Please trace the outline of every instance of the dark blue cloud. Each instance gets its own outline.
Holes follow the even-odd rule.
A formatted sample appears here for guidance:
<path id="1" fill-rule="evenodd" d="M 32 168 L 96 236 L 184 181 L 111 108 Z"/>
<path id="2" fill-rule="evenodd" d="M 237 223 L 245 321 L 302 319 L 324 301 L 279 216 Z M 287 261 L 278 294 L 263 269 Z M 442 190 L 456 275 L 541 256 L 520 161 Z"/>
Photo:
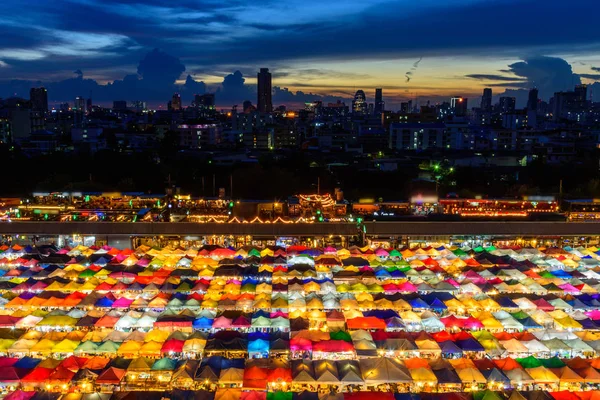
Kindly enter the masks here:
<path id="1" fill-rule="evenodd" d="M 3 17 L 0 23 L 0 61 L 9 65 L 0 69 L 0 95 L 6 95 L 14 87 L 26 87 L 24 82 L 9 84 L 9 80 L 43 81 L 63 91 L 51 95 L 67 100 L 75 90 L 83 90 L 95 85 L 86 79 L 72 81 L 72 70 L 81 69 L 87 75 L 98 76 L 115 82 L 108 85 L 97 85 L 94 91 L 107 98 L 122 92 L 156 101 L 173 89 L 195 91 L 201 89 L 191 77 L 183 88 L 173 86 L 172 79 L 184 64 L 190 66 L 188 73 L 204 71 L 208 74 L 224 76 L 237 68 L 246 76 L 260 64 L 277 68 L 292 61 L 317 59 L 329 61 L 413 58 L 437 56 L 524 57 L 528 67 L 531 54 L 576 53 L 593 53 L 600 45 L 595 24 L 582 22 L 581 11 L 594 16 L 600 9 L 598 0 L 571 0 L 566 6 L 564 0 L 545 0 L 542 8 L 538 0 L 509 0 L 501 2 L 484 0 L 408 2 L 399 0 L 345 1 L 342 5 L 309 0 L 287 4 L 270 0 L 260 2 L 203 0 L 162 1 L 158 0 L 67 0 L 56 2 L 34 0 L 25 8 L 21 0 L 6 0 L 3 4 Z M 161 87 L 154 91 L 146 85 L 151 79 L 135 75 L 137 62 L 153 48 L 162 48 L 181 59 L 180 65 L 170 64 L 164 76 L 153 75 Z M 507 70 L 508 75 L 491 83 L 519 89 L 533 83 L 543 86 L 545 95 L 559 86 L 557 78 L 548 77 L 544 84 L 531 68 L 515 65 Z M 236 87 L 220 88 L 221 98 L 237 102 L 241 96 L 252 96 L 238 81 Z M 407 76 L 414 79 L 414 71 L 410 70 Z M 307 73 L 300 80 L 307 84 Z M 483 74 L 472 79 L 484 80 Z"/>
<path id="2" fill-rule="evenodd" d="M 478 80 L 494 81 L 513 82 L 525 82 L 522 78 L 511 76 L 500 75 L 490 74 L 469 74 L 464 76 L 466 76 L 466 77 Z"/>

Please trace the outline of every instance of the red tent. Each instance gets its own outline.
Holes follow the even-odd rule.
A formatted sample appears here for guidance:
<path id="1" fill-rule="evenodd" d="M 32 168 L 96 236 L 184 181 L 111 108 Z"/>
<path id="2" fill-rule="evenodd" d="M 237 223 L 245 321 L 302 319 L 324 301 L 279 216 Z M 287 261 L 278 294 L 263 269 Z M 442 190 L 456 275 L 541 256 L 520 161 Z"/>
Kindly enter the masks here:
<path id="1" fill-rule="evenodd" d="M 364 330 L 373 329 L 380 329 L 385 330 L 387 327 L 385 321 L 375 317 L 358 317 L 347 320 L 348 329 L 366 329 Z"/>
<path id="2" fill-rule="evenodd" d="M 584 400 L 600 400 L 600 391 L 596 390 L 590 390 L 592 391 L 576 392 L 575 393 L 579 399 Z M 5 397 L 6 400 L 9 397 Z"/>
<path id="3" fill-rule="evenodd" d="M 0 372 L 2 368 L 10 367 L 14 365 L 19 359 L 20 358 L 8 357 L 0 357 Z"/>
<path id="4" fill-rule="evenodd" d="M 394 400 L 395 398 L 393 393 L 387 392 L 354 392 L 352 393 L 344 393 L 343 398 L 346 400 L 376 400 L 374 399 L 381 400 Z"/>
<path id="5" fill-rule="evenodd" d="M 58 366 L 50 376 L 49 375 L 48 381 L 52 384 L 60 384 L 70 382 L 76 373 L 64 367 Z"/>
<path id="6" fill-rule="evenodd" d="M 566 391 L 553 392 L 549 392 L 550 395 L 556 400 L 580 400 L 580 399 L 575 393 L 568 391 L 564 390 Z"/>
<path id="7" fill-rule="evenodd" d="M 70 356 L 62 361 L 59 365 L 59 367 L 65 368 L 74 372 L 76 372 L 83 367 L 88 360 L 88 358 L 84 357 Z"/>
<path id="8" fill-rule="evenodd" d="M 8 315 L 0 315 L 0 327 L 14 327 L 15 325 L 21 318 L 17 317 L 13 317 Z"/>
<path id="9" fill-rule="evenodd" d="M 54 371 L 54 369 L 50 368 L 36 367 L 20 380 L 23 382 L 33 382 L 37 383 L 46 381 Z"/>
<path id="10" fill-rule="evenodd" d="M 522 369 L 521 365 L 516 361 L 510 357 L 506 357 L 508 358 L 501 359 L 497 359 L 493 360 L 497 367 L 504 371 L 507 371 L 515 369 Z"/>
<path id="11" fill-rule="evenodd" d="M 268 382 L 284 382 L 291 383 L 292 381 L 292 376 L 291 371 L 290 369 L 282 368 L 275 368 L 269 372 L 267 379 Z"/>
<path id="12" fill-rule="evenodd" d="M 440 321 L 444 324 L 446 328 L 456 328 L 454 327 L 462 328 L 463 326 L 464 320 L 458 318 L 453 315 L 449 315 L 449 316 L 441 318 L 440 317 Z"/>
<path id="13" fill-rule="evenodd" d="M 33 391 L 27 391 L 29 392 L 18 390 L 17 390 L 13 392 L 4 397 L 4 400 L 28 400 L 32 398 L 37 392 Z"/>
<path id="14" fill-rule="evenodd" d="M 241 394 L 240 400 L 266 400 L 266 392 L 258 391 L 243 391 Z"/>
<path id="15" fill-rule="evenodd" d="M 243 383 L 244 388 L 253 389 L 265 389 L 267 384 L 268 369 L 253 366 L 244 370 L 244 374 Z"/>
<path id="16" fill-rule="evenodd" d="M 161 353 L 180 353 L 183 351 L 184 341 L 175 339 L 170 339 L 166 341 L 165 341 L 161 349 Z"/>
<path id="17" fill-rule="evenodd" d="M 450 333 L 446 331 L 439 331 L 441 332 L 433 333 L 432 335 L 435 341 L 439 343 L 446 341 L 454 341 L 453 335 Z"/>
<path id="18" fill-rule="evenodd" d="M 11 366 L 9 367 L 4 367 L 0 368 L 0 383 L 10 383 L 19 382 L 21 378 L 28 370 L 17 368 Z"/>
<path id="19" fill-rule="evenodd" d="M 110 367 L 101 373 L 96 380 L 96 384 L 109 384 L 114 385 L 119 384 L 126 373 L 126 370 L 119 369 L 114 367 Z"/>
<path id="20" fill-rule="evenodd" d="M 325 340 L 313 344 L 313 352 L 327 352 L 334 353 L 349 352 L 353 352 L 354 348 L 352 344 L 343 340 Z"/>

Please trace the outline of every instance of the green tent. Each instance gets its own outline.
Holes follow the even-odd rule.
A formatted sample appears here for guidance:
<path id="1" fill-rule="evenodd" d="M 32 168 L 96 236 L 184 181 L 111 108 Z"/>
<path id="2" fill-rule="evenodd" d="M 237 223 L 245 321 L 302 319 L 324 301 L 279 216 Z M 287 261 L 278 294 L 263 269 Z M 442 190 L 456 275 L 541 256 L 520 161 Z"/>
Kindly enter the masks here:
<path id="1" fill-rule="evenodd" d="M 87 278 L 92 277 L 98 272 L 91 269 L 87 269 L 85 270 L 79 274 L 79 277 L 82 278 Z"/>
<path id="2" fill-rule="evenodd" d="M 504 398 L 502 395 L 497 392 L 487 390 L 483 391 L 476 391 L 472 392 L 473 400 L 503 400 Z"/>
<path id="3" fill-rule="evenodd" d="M 542 362 L 535 357 L 533 356 L 529 356 L 525 358 L 516 358 L 516 361 L 524 368 L 536 368 L 542 366 Z"/>
<path id="4" fill-rule="evenodd" d="M 261 257 L 261 255 L 260 251 L 255 248 L 253 248 L 249 251 L 248 255 L 249 257 L 252 256 Z"/>
<path id="5" fill-rule="evenodd" d="M 293 393 L 291 392 L 283 392 L 279 391 L 277 392 L 268 392 L 266 398 L 268 400 L 292 400 L 293 398 Z"/>
<path id="6" fill-rule="evenodd" d="M 94 354 L 96 353 L 100 343 L 96 343 L 91 341 L 84 341 L 86 342 L 81 342 L 78 346 L 74 351 L 75 354 L 83 353 L 88 354 Z"/>
<path id="7" fill-rule="evenodd" d="M 352 339 L 349 333 L 345 331 L 341 331 L 330 332 L 330 338 L 333 340 L 341 340 L 349 342 L 352 342 Z"/>
<path id="8" fill-rule="evenodd" d="M 529 315 L 523 311 L 521 310 L 515 313 L 511 313 L 511 316 L 516 319 L 524 319 L 529 317 Z"/>
<path id="9" fill-rule="evenodd" d="M 459 248 L 457 249 L 452 251 L 453 254 L 459 257 L 462 256 L 467 256 L 468 254 L 463 250 Z"/>
<path id="10" fill-rule="evenodd" d="M 175 369 L 177 364 L 177 361 L 173 359 L 169 358 L 162 358 L 153 364 L 151 369 L 157 371 L 171 371 Z"/>
<path id="11" fill-rule="evenodd" d="M 394 249 L 389 252 L 389 257 L 402 257 L 401 253 L 396 249 Z"/>
<path id="12" fill-rule="evenodd" d="M 561 368 L 566 366 L 566 365 L 562 360 L 555 356 L 549 359 L 544 359 L 540 360 L 540 361 L 544 367 L 549 368 Z"/>

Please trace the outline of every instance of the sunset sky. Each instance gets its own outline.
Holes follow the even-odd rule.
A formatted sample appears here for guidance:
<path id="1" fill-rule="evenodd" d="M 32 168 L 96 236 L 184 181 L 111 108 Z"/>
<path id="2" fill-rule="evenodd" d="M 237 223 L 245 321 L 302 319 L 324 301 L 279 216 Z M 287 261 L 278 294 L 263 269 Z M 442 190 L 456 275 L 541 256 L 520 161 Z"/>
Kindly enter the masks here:
<path id="1" fill-rule="evenodd" d="M 171 58 L 163 62 L 158 55 L 151 59 L 154 76 L 167 76 L 175 82 L 164 81 L 165 89 L 145 100 L 161 102 L 173 82 L 183 85 L 190 76 L 189 90 L 223 91 L 222 102 L 238 101 L 232 85 L 228 94 L 223 88 L 224 78 L 238 69 L 246 80 L 240 84 L 253 85 L 258 67 L 269 67 L 273 73 L 273 86 L 295 91 L 348 98 L 358 89 L 364 89 L 369 97 L 374 87 L 383 87 L 389 104 L 416 97 L 436 101 L 452 95 L 479 96 L 483 87 L 492 86 L 496 93 L 539 86 L 542 94 L 568 89 L 575 83 L 600 81 L 600 34 L 594 19 L 600 9 L 600 2 L 593 0 L 448 0 L 392 1 L 386 0 L 327 2 L 317 0 L 291 1 L 226 1 L 208 0 L 190 1 L 64 0 L 56 2 L 7 0 L 0 24 L 0 96 L 25 95 L 27 85 L 41 83 L 56 89 L 48 92 L 52 101 L 69 100 L 74 92 L 90 89 L 101 102 L 120 95 L 116 87 L 104 87 L 115 81 L 144 78 L 138 67 L 141 60 L 155 48 L 179 61 L 183 68 L 169 65 Z M 61 84 L 57 83 L 72 78 L 91 79 L 95 82 Z"/>

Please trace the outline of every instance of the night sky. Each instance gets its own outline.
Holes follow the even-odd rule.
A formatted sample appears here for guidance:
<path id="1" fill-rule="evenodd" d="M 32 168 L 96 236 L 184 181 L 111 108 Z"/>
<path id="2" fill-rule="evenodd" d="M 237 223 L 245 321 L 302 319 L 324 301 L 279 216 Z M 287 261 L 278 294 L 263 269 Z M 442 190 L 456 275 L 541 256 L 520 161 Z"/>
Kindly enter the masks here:
<path id="1" fill-rule="evenodd" d="M 507 93 L 516 96 L 521 106 L 526 98 L 526 90 L 534 86 L 539 87 L 541 97 L 547 99 L 556 91 L 570 89 L 574 84 L 600 82 L 600 31 L 598 24 L 600 0 L 422 0 L 403 1 L 368 0 L 240 1 L 170 1 L 80 0 L 38 1 L 4 0 L 0 23 L 0 96 L 28 96 L 29 87 L 42 84 L 48 87 L 50 102 L 71 101 L 76 95 L 91 96 L 99 103 L 115 100 L 146 100 L 151 104 L 165 104 L 174 91 L 181 92 L 187 102 L 194 93 L 217 92 L 217 102 L 221 107 L 240 103 L 247 98 L 255 101 L 256 72 L 260 66 L 273 70 L 274 104 L 294 104 L 315 99 L 327 101 L 351 97 L 356 89 L 364 89 L 371 101 L 374 87 L 383 87 L 386 102 L 392 107 L 409 98 L 429 99 L 436 102 L 453 95 L 479 97 L 483 87 L 493 87 L 495 94 Z M 600 83 L 591 87 L 600 90 Z"/>

